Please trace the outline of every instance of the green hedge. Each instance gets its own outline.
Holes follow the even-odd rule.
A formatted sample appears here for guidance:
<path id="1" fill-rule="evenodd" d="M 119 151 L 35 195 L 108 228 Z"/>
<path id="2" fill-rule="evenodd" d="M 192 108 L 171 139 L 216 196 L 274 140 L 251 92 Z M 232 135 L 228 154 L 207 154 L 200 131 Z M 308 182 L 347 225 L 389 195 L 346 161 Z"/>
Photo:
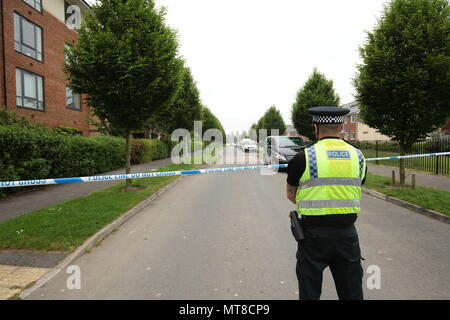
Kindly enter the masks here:
<path id="1" fill-rule="evenodd" d="M 118 169 L 124 167 L 125 151 L 125 139 L 116 137 L 105 136 L 89 137 L 74 136 L 61 134 L 44 127 L 22 127 L 14 125 L 0 125 L 0 181 L 27 180 L 49 178 L 87 176 Z M 132 163 L 143 163 L 170 156 L 171 144 L 158 140 L 141 139 L 132 141 Z M 0 196 L 4 195 L 6 190 L 10 192 L 15 190 L 5 189 L 0 189 Z"/>
<path id="2" fill-rule="evenodd" d="M 166 158 L 171 156 L 171 151 L 179 142 L 167 140 L 136 139 L 132 141 L 132 145 L 131 160 L 132 164 L 136 164 L 143 163 L 160 159 Z M 206 146 L 205 142 L 196 142 L 196 146 L 199 150 Z M 191 152 L 194 152 L 194 140 L 191 143 Z"/>
<path id="3" fill-rule="evenodd" d="M 124 165 L 124 156 L 125 144 L 124 139 L 104 136 L 100 137 L 85 138 L 78 136 L 74 136 L 58 134 L 45 128 L 25 128 L 14 126 L 0 126 L 0 180 L 18 179 L 23 180 L 42 178 L 52 178 L 90 175 L 119 168 Z"/>
<path id="4" fill-rule="evenodd" d="M 155 160 L 170 157 L 171 144 L 160 140 L 140 139 L 136 139 L 132 141 L 132 147 L 131 162 L 134 164 L 149 162 Z"/>

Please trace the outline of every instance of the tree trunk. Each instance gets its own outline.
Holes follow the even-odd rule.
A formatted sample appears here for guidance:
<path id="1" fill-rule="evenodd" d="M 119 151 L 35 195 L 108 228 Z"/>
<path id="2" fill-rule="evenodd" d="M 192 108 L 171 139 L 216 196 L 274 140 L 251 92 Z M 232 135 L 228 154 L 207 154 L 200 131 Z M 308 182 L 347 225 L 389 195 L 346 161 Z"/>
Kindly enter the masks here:
<path id="1" fill-rule="evenodd" d="M 131 137 L 132 139 L 131 131 L 127 131 L 126 136 L 126 151 L 125 166 L 126 174 L 130 174 L 131 172 Z M 131 179 L 126 179 L 125 190 L 125 191 L 129 192 L 131 188 L 132 180 Z"/>
<path id="2" fill-rule="evenodd" d="M 405 159 L 401 158 L 400 161 L 400 184 L 401 188 L 404 188 L 405 186 L 405 176 L 406 178 L 405 171 Z M 400 149 L 400 156 L 401 156 L 405 155 L 405 151 L 406 149 L 404 144 L 400 143 L 399 145 Z"/>

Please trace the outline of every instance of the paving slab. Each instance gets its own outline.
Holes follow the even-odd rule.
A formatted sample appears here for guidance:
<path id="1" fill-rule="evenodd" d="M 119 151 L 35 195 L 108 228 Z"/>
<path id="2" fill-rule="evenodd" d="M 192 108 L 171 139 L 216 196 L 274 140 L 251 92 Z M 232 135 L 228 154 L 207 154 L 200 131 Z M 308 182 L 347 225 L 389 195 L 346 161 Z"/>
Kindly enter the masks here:
<path id="1" fill-rule="evenodd" d="M 0 265 L 0 300 L 4 300 L 12 298 L 18 294 L 25 288 L 40 278 L 50 270 L 49 268 L 18 267 L 16 266 Z"/>

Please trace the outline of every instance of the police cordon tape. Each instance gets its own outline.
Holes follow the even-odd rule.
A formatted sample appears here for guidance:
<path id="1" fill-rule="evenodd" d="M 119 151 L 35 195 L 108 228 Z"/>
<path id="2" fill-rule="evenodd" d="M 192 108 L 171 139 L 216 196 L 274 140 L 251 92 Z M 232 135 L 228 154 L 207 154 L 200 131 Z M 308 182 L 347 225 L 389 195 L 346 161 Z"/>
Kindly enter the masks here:
<path id="1" fill-rule="evenodd" d="M 113 175 L 93 176 L 64 178 L 44 179 L 13 181 L 0 181 L 0 188 L 19 187 L 59 184 L 75 183 L 88 182 L 109 181 L 131 179 L 147 178 L 169 176 L 185 175 L 194 174 L 215 173 L 262 169 L 286 168 L 288 164 L 276 164 L 274 165 L 259 165 L 236 167 L 213 168 L 192 170 L 176 171 L 155 172 Z M 433 153 L 417 155 L 397 156 L 374 158 L 369 158 L 365 160 L 367 161 L 384 160 L 412 158 L 432 156 L 437 156 L 450 155 L 450 152 L 442 152 L 440 153 Z"/>

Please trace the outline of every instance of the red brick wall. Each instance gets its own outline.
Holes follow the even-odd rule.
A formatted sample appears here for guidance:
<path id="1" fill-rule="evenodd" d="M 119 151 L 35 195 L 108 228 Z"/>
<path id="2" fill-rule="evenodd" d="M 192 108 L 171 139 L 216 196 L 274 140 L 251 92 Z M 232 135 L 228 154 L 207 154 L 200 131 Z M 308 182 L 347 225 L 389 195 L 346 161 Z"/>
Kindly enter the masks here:
<path id="1" fill-rule="evenodd" d="M 63 71 L 64 55 L 63 50 L 65 42 L 75 43 L 78 35 L 62 22 L 44 10 L 40 13 L 21 0 L 3 0 L 4 10 L 3 16 L 5 28 L 4 32 L 6 65 L 6 78 L 7 108 L 28 116 L 34 121 L 38 121 L 49 127 L 56 127 L 60 125 L 75 128 L 82 132 L 84 136 L 88 136 L 93 129 L 85 120 L 90 116 L 86 104 L 82 102 L 82 112 L 66 108 L 66 92 L 65 88 L 67 83 Z M 44 102 L 45 112 L 16 107 L 16 100 L 15 73 L 16 67 L 38 74 L 44 78 Z M 41 62 L 15 51 L 14 44 L 14 11 L 35 23 L 43 29 L 43 61 Z"/>
<path id="2" fill-rule="evenodd" d="M 450 119 L 447 123 L 441 130 L 442 131 L 446 133 L 450 133 Z"/>
<path id="3" fill-rule="evenodd" d="M 5 87 L 4 64 L 3 45 L 3 26 L 2 28 L 3 20 L 3 4 L 4 0 L 0 0 L 0 107 L 2 107 L 6 105 L 5 96 Z"/>
<path id="4" fill-rule="evenodd" d="M 351 116 L 348 116 L 345 121 L 343 125 L 343 129 L 347 131 L 349 135 L 348 136 L 348 140 L 351 141 L 358 139 L 357 135 L 354 140 L 353 135 L 353 133 L 357 133 L 357 123 L 352 123 L 351 120 Z M 344 138 L 344 136 L 345 135 L 341 134 L 341 138 Z"/>

